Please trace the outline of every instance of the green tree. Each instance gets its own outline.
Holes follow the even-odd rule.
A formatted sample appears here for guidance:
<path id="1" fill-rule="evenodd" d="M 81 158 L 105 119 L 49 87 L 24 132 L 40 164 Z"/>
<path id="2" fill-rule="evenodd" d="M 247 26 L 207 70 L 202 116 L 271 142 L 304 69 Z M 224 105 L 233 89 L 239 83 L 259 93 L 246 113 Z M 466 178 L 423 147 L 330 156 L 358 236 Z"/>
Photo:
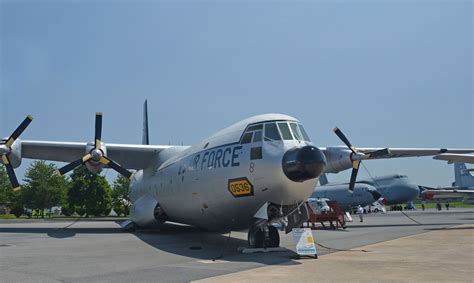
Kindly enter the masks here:
<path id="1" fill-rule="evenodd" d="M 0 205 L 4 205 L 8 207 L 9 207 L 11 198 L 11 194 L 13 193 L 13 189 L 12 188 L 6 172 L 3 166 L 0 166 Z"/>
<path id="2" fill-rule="evenodd" d="M 87 216 L 92 215 L 98 216 L 103 215 L 109 215 L 112 205 L 111 189 L 105 177 L 92 173 L 83 166 L 80 166 L 74 170 L 71 179 L 71 184 L 68 195 L 69 208 L 73 208 L 80 215 L 86 214 Z"/>
<path id="3" fill-rule="evenodd" d="M 44 210 L 56 205 L 61 205 L 64 201 L 68 185 L 68 181 L 62 176 L 56 173 L 57 167 L 53 164 L 48 164 L 44 161 L 34 161 L 27 170 L 24 178 L 25 184 L 22 189 L 23 193 L 23 202 L 26 207 L 39 210 L 41 217 L 44 218 Z"/>
<path id="4" fill-rule="evenodd" d="M 129 194 L 130 179 L 123 176 L 119 174 L 114 181 L 112 188 L 113 188 L 112 193 L 112 198 L 113 208 L 115 212 L 119 215 L 123 215 L 125 216 L 129 214 L 130 201 Z"/>
<path id="5" fill-rule="evenodd" d="M 14 192 L 6 172 L 3 166 L 0 166 L 0 204 L 10 209 L 11 213 L 19 217 L 24 211 L 22 199 L 22 192 L 21 190 Z"/>

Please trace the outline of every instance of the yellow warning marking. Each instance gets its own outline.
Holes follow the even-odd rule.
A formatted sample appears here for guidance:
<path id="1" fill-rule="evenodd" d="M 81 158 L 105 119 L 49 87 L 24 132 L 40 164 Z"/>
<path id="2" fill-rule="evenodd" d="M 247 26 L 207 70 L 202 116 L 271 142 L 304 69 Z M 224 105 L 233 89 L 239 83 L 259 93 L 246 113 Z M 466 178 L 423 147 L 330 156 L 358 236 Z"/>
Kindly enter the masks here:
<path id="1" fill-rule="evenodd" d="M 83 163 L 84 162 L 88 161 L 92 156 L 91 155 L 91 154 L 88 154 L 86 155 L 82 158 Z"/>
<path id="2" fill-rule="evenodd" d="M 103 157 L 101 157 L 99 161 L 101 163 L 105 165 L 106 165 L 111 162 L 107 159 Z"/>
<path id="3" fill-rule="evenodd" d="M 360 165 L 360 160 L 357 160 L 353 162 L 353 167 L 354 169 L 358 169 Z"/>
<path id="4" fill-rule="evenodd" d="M 10 148 L 11 148 L 15 140 L 13 138 L 9 138 L 9 139 L 6 143 L 7 147 Z"/>

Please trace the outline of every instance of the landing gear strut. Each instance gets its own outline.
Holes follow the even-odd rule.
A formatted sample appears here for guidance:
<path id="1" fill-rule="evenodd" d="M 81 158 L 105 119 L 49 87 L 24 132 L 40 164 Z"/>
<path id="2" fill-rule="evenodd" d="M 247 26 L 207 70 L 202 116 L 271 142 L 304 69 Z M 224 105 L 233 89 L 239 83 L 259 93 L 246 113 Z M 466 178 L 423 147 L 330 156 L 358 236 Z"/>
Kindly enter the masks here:
<path id="1" fill-rule="evenodd" d="M 270 248 L 279 247 L 280 239 L 278 230 L 274 227 L 270 225 L 263 225 L 259 226 L 255 225 L 252 225 L 248 233 L 248 243 L 251 248 Z"/>

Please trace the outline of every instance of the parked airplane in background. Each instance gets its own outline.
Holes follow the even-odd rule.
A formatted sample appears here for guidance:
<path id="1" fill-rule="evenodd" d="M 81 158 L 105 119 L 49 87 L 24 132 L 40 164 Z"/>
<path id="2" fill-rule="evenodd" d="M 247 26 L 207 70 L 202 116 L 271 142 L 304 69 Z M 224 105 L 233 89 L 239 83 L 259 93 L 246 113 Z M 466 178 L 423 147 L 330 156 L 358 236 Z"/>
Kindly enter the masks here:
<path id="1" fill-rule="evenodd" d="M 311 196 L 313 198 L 327 198 L 338 202 L 338 203 L 345 211 L 349 211 L 358 205 L 364 206 L 369 205 L 383 197 L 383 203 L 387 205 L 392 205 L 405 203 L 414 200 L 419 194 L 419 187 L 408 180 L 407 176 L 398 174 L 379 177 L 376 177 L 372 180 L 362 180 L 356 182 L 353 193 L 349 192 L 348 189 L 349 183 L 337 184 L 324 183 L 325 177 L 321 176 L 320 179 L 321 186 L 317 187 Z"/>
<path id="2" fill-rule="evenodd" d="M 287 233 L 294 227 L 298 227 L 308 218 L 303 205 L 313 191 L 319 176 L 325 172 L 335 173 L 352 168 L 352 174 L 349 188 L 354 187 L 360 160 L 416 156 L 430 156 L 446 152 L 461 153 L 474 152 L 474 150 L 361 148 L 354 148 L 338 128 L 336 133 L 348 147 L 336 147 L 318 148 L 313 144 L 300 122 L 292 117 L 280 114 L 268 114 L 256 116 L 243 120 L 222 130 L 193 146 L 106 144 L 101 141 L 102 123 L 102 114 L 97 112 L 96 117 L 94 142 L 63 142 L 18 140 L 18 138 L 32 120 L 30 116 L 6 139 L 0 144 L 0 154 L 13 187 L 19 187 L 13 168 L 18 167 L 23 158 L 71 162 L 58 170 L 63 175 L 78 166 L 85 165 L 91 172 L 98 173 L 105 165 L 131 178 L 130 195 L 132 203 L 130 219 L 130 226 L 151 227 L 170 221 L 188 224 L 212 230 L 228 231 L 249 228 L 248 239 L 250 247 L 275 247 L 279 245 L 279 233 L 271 224 L 276 222 L 285 223 Z M 126 169 L 135 169 L 134 174 Z"/>
<path id="3" fill-rule="evenodd" d="M 332 183 L 328 183 L 327 178 L 324 173 L 320 178 L 320 186 L 316 187 L 310 198 L 319 199 L 326 198 L 336 202 L 340 206 L 342 210 L 347 211 L 351 211 L 359 205 L 363 206 L 363 207 L 371 204 L 378 200 L 381 196 L 381 195 L 376 188 L 370 185 L 358 182 L 357 181 L 352 192 L 348 190 L 349 183 L 342 184 Z"/>
<path id="4" fill-rule="evenodd" d="M 418 197 L 420 192 L 419 187 L 411 182 L 406 175 L 396 174 L 376 177 L 372 180 L 366 180 L 359 182 L 366 184 L 376 187 L 378 192 L 382 195 L 384 205 L 393 205 L 406 203 L 413 200 Z"/>
<path id="5" fill-rule="evenodd" d="M 432 188 L 424 186 L 419 186 L 422 190 L 422 196 L 427 199 L 442 199 L 463 198 L 465 203 L 474 204 L 474 177 L 471 173 L 474 169 L 468 169 L 464 163 L 454 163 L 455 178 L 455 182 L 453 182 L 452 187 L 442 188 Z"/>

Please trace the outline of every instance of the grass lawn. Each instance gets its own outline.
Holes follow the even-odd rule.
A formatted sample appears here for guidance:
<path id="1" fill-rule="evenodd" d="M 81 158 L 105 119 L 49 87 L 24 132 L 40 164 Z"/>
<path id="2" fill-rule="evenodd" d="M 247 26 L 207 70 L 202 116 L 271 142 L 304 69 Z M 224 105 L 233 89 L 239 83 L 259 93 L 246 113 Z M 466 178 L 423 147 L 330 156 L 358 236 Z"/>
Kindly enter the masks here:
<path id="1" fill-rule="evenodd" d="M 466 204 L 461 201 L 458 201 L 454 202 L 449 202 L 450 206 L 450 208 L 474 208 L 474 204 Z M 426 202 L 425 208 L 435 208 L 436 204 L 436 202 L 430 201 L 428 202 Z M 421 204 L 422 203 L 418 202 L 414 204 L 416 208 L 417 209 L 421 210 Z M 440 201 L 443 211 L 445 208 L 445 203 L 444 201 Z"/>

